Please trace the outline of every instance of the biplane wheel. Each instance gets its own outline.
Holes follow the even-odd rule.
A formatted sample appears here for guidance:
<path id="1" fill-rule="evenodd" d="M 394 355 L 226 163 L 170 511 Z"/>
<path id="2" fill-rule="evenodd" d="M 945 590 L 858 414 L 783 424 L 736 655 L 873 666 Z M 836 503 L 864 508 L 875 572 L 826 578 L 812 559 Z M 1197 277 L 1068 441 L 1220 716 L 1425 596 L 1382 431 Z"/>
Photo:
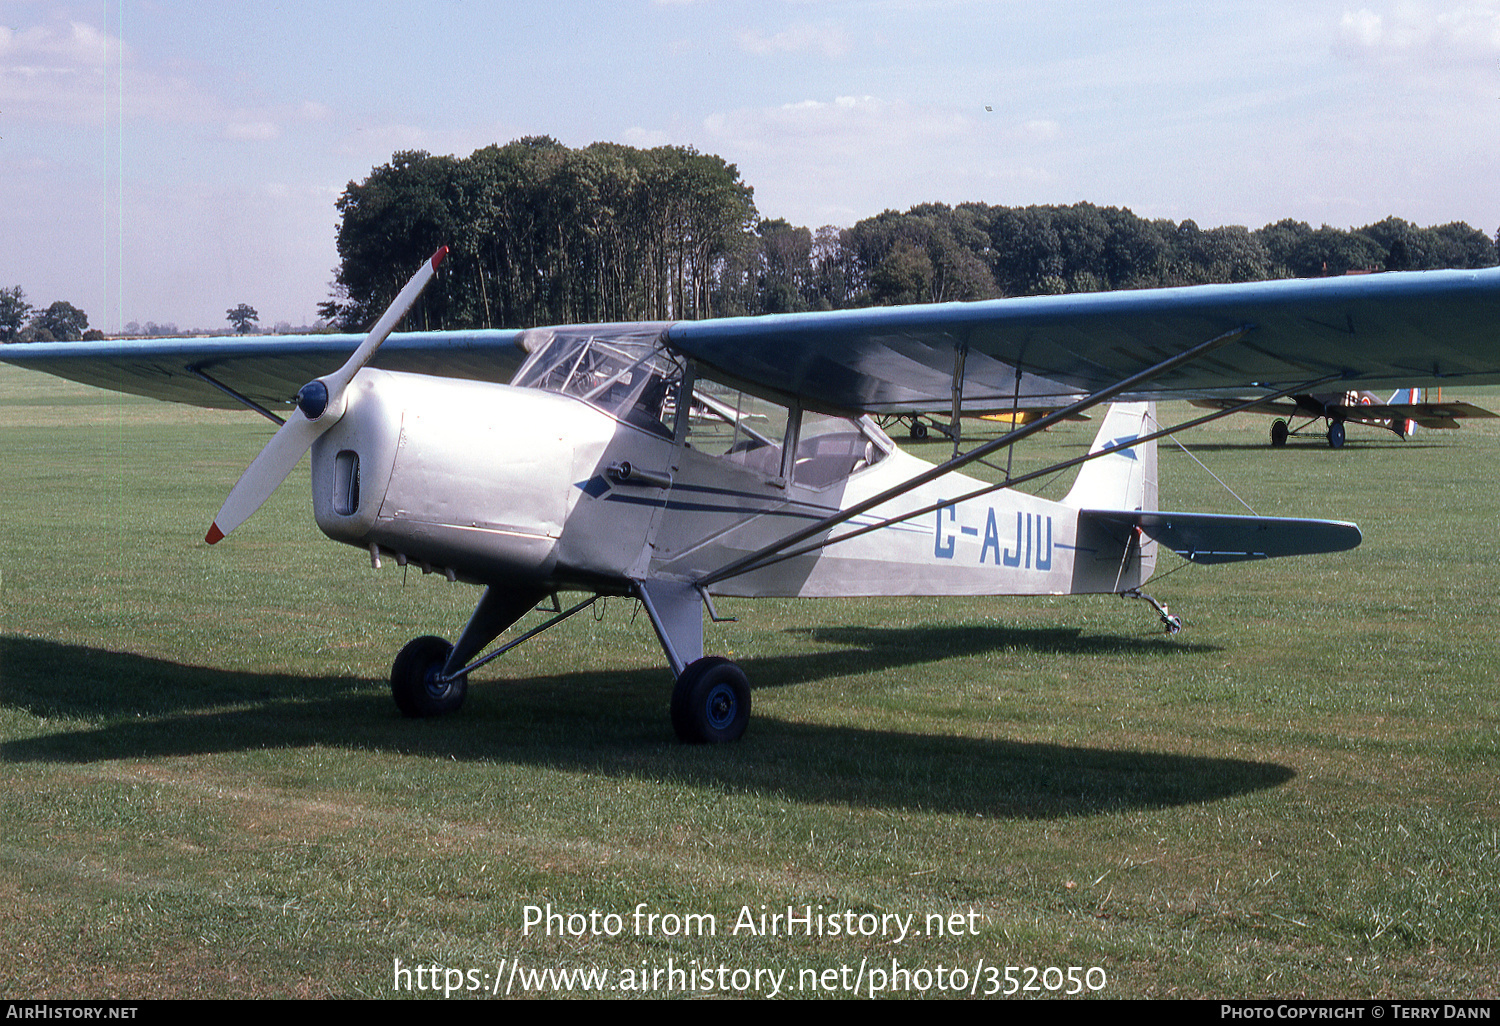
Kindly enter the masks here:
<path id="1" fill-rule="evenodd" d="M 909 431 L 910 438 L 914 440 L 924 440 L 928 435 L 928 429 L 926 424 L 920 420 L 914 419 Z"/>
<path id="2" fill-rule="evenodd" d="M 414 639 L 404 646 L 392 665 L 391 684 L 394 700 L 404 716 L 411 718 L 425 718 L 457 711 L 463 703 L 467 688 L 466 674 L 445 682 L 437 679 L 453 647 L 443 637 L 423 636 Z"/>
<path id="3" fill-rule="evenodd" d="M 671 719 L 678 738 L 685 743 L 723 743 L 738 740 L 746 730 L 751 710 L 751 696 L 747 677 L 737 665 L 722 657 L 712 656 L 698 659 L 685 668 L 675 683 L 671 703 Z"/>
<path id="4" fill-rule="evenodd" d="M 1282 419 L 1276 419 L 1271 426 L 1270 433 L 1271 446 L 1276 447 L 1285 447 L 1289 436 L 1289 428 L 1287 422 Z"/>
<path id="5" fill-rule="evenodd" d="M 1343 422 L 1339 421 L 1334 421 L 1329 426 L 1327 432 L 1327 436 L 1329 447 L 1337 449 L 1343 446 L 1345 439 L 1345 430 Z"/>

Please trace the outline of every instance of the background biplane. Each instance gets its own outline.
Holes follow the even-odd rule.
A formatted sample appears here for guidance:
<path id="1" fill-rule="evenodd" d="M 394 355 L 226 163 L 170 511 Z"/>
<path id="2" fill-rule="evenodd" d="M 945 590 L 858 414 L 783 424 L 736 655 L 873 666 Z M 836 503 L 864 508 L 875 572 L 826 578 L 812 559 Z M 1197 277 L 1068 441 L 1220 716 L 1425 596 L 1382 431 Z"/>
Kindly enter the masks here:
<path id="1" fill-rule="evenodd" d="M 1270 430 L 1270 442 L 1273 447 L 1283 447 L 1288 439 L 1321 420 L 1326 424 L 1325 433 L 1329 447 L 1341 448 L 1345 442 L 1346 422 L 1387 430 L 1404 439 L 1416 428 L 1456 430 L 1461 419 L 1494 418 L 1497 414 L 1465 402 L 1429 401 L 1419 397 L 1420 389 L 1399 389 L 1385 400 L 1369 390 L 1352 390 L 1340 393 L 1291 395 L 1284 400 L 1255 402 L 1243 411 L 1276 416 Z M 1231 399 L 1200 400 L 1194 404 L 1204 408 L 1225 409 L 1239 404 Z M 1300 426 L 1294 422 L 1297 416 L 1307 418 Z"/>

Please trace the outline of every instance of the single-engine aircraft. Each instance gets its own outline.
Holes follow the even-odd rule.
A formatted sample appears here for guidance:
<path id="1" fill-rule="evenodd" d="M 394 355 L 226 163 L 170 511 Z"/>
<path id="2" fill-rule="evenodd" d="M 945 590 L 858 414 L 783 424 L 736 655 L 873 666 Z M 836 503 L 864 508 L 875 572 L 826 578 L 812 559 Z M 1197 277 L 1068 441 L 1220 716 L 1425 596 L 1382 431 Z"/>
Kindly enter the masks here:
<path id="1" fill-rule="evenodd" d="M 669 709 L 676 733 L 687 742 L 730 742 L 744 732 L 752 700 L 746 675 L 731 661 L 704 653 L 703 613 L 717 620 L 713 596 L 1122 594 L 1152 602 L 1170 632 L 1181 622 L 1142 591 L 1162 546 L 1201 564 L 1351 549 L 1361 536 L 1348 522 L 1157 511 L 1157 438 L 1226 414 L 1222 410 L 1167 429 L 1156 424 L 1154 400 L 1253 395 L 1229 409 L 1326 388 L 1500 382 L 1500 269 L 1272 282 L 691 322 L 618 324 L 387 336 L 441 264 L 442 249 L 422 268 L 351 356 L 348 340 L 276 338 L 8 345 L 0 360 L 123 391 L 209 406 L 249 405 L 282 425 L 227 497 L 205 540 L 215 544 L 251 515 L 311 448 L 313 516 L 328 537 L 366 550 L 375 568 L 389 560 L 485 587 L 457 642 L 419 636 L 395 657 L 390 684 L 402 713 L 423 717 L 457 710 L 476 668 L 606 595 L 635 596 L 645 608 L 676 678 Z M 990 485 L 956 471 L 1057 422 L 1109 404 L 1100 429 L 1075 482 L 1066 498 L 1052 502 L 1014 489 L 1053 468 Z M 901 452 L 873 421 L 878 415 L 947 413 L 959 449 L 963 413 L 1004 408 L 1055 410 L 934 466 Z M 485 656 L 480 653 L 532 609 L 547 603 L 555 615 Z M 562 593 L 586 596 L 564 608 Z"/>
<path id="2" fill-rule="evenodd" d="M 1326 438 L 1330 448 L 1341 448 L 1345 441 L 1345 423 L 1352 423 L 1388 430 L 1405 440 L 1417 428 L 1457 430 L 1460 419 L 1495 418 L 1497 414 L 1465 402 L 1424 401 L 1418 388 L 1398 389 L 1385 401 L 1369 390 L 1354 390 L 1328 394 L 1288 396 L 1285 400 L 1256 402 L 1244 411 L 1275 416 L 1270 431 L 1270 442 L 1273 447 L 1284 447 L 1290 436 L 1297 435 L 1321 419 L 1326 425 Z M 1193 405 L 1211 409 L 1225 409 L 1240 404 L 1234 399 L 1199 399 Z M 1303 424 L 1294 426 L 1297 416 L 1308 418 Z"/>

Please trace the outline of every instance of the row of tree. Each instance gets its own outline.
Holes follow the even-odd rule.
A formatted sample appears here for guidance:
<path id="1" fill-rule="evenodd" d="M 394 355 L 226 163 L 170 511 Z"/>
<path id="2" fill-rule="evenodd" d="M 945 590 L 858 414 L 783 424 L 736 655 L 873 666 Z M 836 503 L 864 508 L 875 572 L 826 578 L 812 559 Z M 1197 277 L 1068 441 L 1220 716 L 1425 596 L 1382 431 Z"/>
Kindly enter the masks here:
<path id="1" fill-rule="evenodd" d="M 1497 240 L 1462 222 L 1423 229 L 1394 216 L 1359 229 L 1313 228 L 1305 222 L 1284 220 L 1253 231 L 1239 226 L 1200 229 L 1193 221 L 1145 220 L 1122 208 L 1103 208 L 1090 204 L 1012 208 L 973 203 L 951 208 L 940 204 L 919 205 L 902 214 L 891 210 L 846 229 L 824 228 L 815 233 L 780 222 L 762 222 L 759 230 L 761 281 L 736 312 L 756 313 L 1186 285 L 1334 275 L 1357 271 L 1486 267 L 1500 262 Z"/>
<path id="2" fill-rule="evenodd" d="M 645 319 L 678 319 L 1343 274 L 1352 271 L 1484 267 L 1500 262 L 1497 240 L 1461 222 L 1425 229 L 1395 217 L 1349 231 L 1287 219 L 1255 230 L 1237 226 L 1200 229 L 1194 222 L 1139 218 L 1128 209 L 1087 204 L 1019 207 L 927 204 L 862 220 L 849 228 L 825 226 L 815 230 L 757 216 L 752 190 L 723 159 L 674 146 L 645 150 L 607 143 L 574 150 L 549 138 L 528 138 L 459 158 L 404 151 L 346 190 L 338 201 L 340 262 L 334 296 L 319 312 L 347 329 L 365 328 L 380 314 L 416 266 L 441 243 L 452 247 L 444 272 L 428 290 L 409 324 L 426 329 Z"/>
<path id="3" fill-rule="evenodd" d="M 533 137 L 477 151 L 465 158 L 402 151 L 340 195 L 337 279 L 319 314 L 345 330 L 364 330 L 380 315 L 418 265 L 441 244 L 451 248 L 438 280 L 429 286 L 405 324 L 418 329 L 524 326 L 621 320 L 682 319 L 1342 274 L 1352 271 L 1485 267 L 1500 262 L 1496 239 L 1461 222 L 1424 229 L 1395 217 L 1349 231 L 1286 219 L 1256 230 L 1235 226 L 1201 229 L 1192 221 L 1146 220 L 1123 208 L 1080 203 L 1068 206 L 918 205 L 903 213 L 890 210 L 847 227 L 806 228 L 757 215 L 752 191 L 732 164 L 685 147 L 642 149 L 602 143 L 574 150 L 548 137 Z M 0 342 L 79 339 L 90 335 L 86 314 L 64 301 L 35 311 L 18 288 L 0 289 Z M 225 312 L 239 333 L 248 332 L 259 315 L 246 304 Z M 146 335 L 165 330 L 148 323 Z"/>
<path id="4" fill-rule="evenodd" d="M 0 343 L 44 341 L 76 341 L 85 339 L 104 338 L 101 332 L 89 329 L 87 314 L 65 301 L 56 301 L 44 309 L 31 307 L 21 287 L 0 288 Z"/>
<path id="5" fill-rule="evenodd" d="M 527 138 L 502 146 L 490 146 L 464 159 L 403 151 L 360 183 L 350 183 L 338 201 L 340 262 L 333 299 L 319 308 L 323 317 L 349 328 L 364 327 L 377 318 L 417 266 L 441 244 L 451 247 L 440 281 L 425 292 L 408 323 L 423 328 L 707 317 L 713 314 L 726 256 L 751 238 L 756 221 L 751 189 L 740 181 L 737 169 L 720 158 L 673 146 L 647 150 L 602 143 L 575 151 L 549 138 Z"/>

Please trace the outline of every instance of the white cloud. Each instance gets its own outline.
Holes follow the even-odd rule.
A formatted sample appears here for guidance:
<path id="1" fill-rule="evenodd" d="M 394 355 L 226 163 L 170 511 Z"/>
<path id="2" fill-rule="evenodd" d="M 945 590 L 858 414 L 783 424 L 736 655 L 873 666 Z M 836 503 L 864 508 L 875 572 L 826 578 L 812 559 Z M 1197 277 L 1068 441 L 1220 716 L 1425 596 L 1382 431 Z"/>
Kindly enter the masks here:
<path id="1" fill-rule="evenodd" d="M 280 136 L 279 122 L 293 119 L 306 122 L 326 121 L 332 113 L 324 104 L 308 101 L 285 111 L 231 109 L 221 97 L 188 78 L 146 66 L 132 47 L 92 25 L 76 21 L 55 21 L 18 29 L 0 27 L 0 107 L 8 121 L 29 121 L 49 124 L 102 126 L 105 122 L 220 125 L 225 138 L 265 141 Z"/>
<path id="2" fill-rule="evenodd" d="M 712 115 L 704 121 L 705 128 L 720 140 L 725 152 L 737 152 L 740 147 L 760 150 L 789 144 L 801 149 L 811 138 L 822 152 L 864 151 L 873 143 L 897 148 L 957 137 L 972 130 L 974 121 L 953 109 L 865 95 L 836 97 L 833 101 L 805 100 L 770 108 L 750 108 Z"/>
<path id="3" fill-rule="evenodd" d="M 1371 49 L 1380 46 L 1384 25 L 1384 17 L 1365 8 L 1358 11 L 1345 11 L 1341 19 L 1340 32 L 1341 41 L 1347 46 L 1357 49 Z"/>
<path id="4" fill-rule="evenodd" d="M 284 126 L 290 125 L 294 130 L 297 124 L 316 124 L 330 121 L 333 116 L 332 109 L 323 104 L 313 101 L 305 101 L 298 105 L 268 110 L 240 110 L 228 113 L 221 136 L 227 139 L 251 142 L 267 142 L 283 138 Z"/>
<path id="5" fill-rule="evenodd" d="M 800 23 L 770 36 L 758 29 L 743 30 L 736 37 L 741 49 L 758 57 L 782 53 L 814 52 L 832 60 L 848 55 L 851 47 L 848 35 L 841 26 L 830 23 L 818 25 Z"/>
<path id="6" fill-rule="evenodd" d="M 848 95 L 829 100 L 807 100 L 766 108 L 745 108 L 718 113 L 703 120 L 703 149 L 733 155 L 746 179 L 755 186 L 758 206 L 767 214 L 810 225 L 846 224 L 884 209 L 927 201 L 977 198 L 979 190 L 973 179 L 987 173 L 984 152 L 989 130 L 978 121 L 982 111 L 971 116 L 952 107 L 863 95 Z M 958 194 L 950 184 L 942 197 L 933 192 L 933 167 L 971 182 Z M 808 189 L 808 182 L 824 183 L 821 188 Z"/>
<path id="7" fill-rule="evenodd" d="M 0 26 L 0 59 L 8 63 L 17 59 L 42 58 L 54 63 L 65 65 L 103 65 L 110 43 L 103 32 L 85 23 L 69 22 L 66 28 L 40 25 L 18 31 Z"/>
<path id="8" fill-rule="evenodd" d="M 113 47 L 102 32 L 81 22 L 33 26 L 23 29 L 0 28 L 0 106 L 9 118 L 65 121 L 70 123 L 102 121 L 104 113 L 106 58 L 112 49 L 119 60 L 125 53 L 116 40 Z"/>
<path id="9" fill-rule="evenodd" d="M 627 145 L 643 149 L 650 149 L 667 145 L 672 141 L 667 132 L 660 130 L 650 130 L 634 125 L 623 133 L 623 141 Z"/>
<path id="10" fill-rule="evenodd" d="M 1442 4 L 1406 0 L 1375 10 L 1366 7 L 1344 11 L 1339 24 L 1338 49 L 1345 54 L 1372 59 L 1385 63 L 1411 63 L 1436 68 L 1456 60 L 1467 62 L 1500 55 L 1500 0 L 1471 0 L 1467 2 Z"/>
<path id="11" fill-rule="evenodd" d="M 120 40 L 87 23 L 72 21 L 36 25 L 20 30 L 0 29 L 0 107 L 9 119 L 58 124 L 103 125 L 107 117 L 173 123 L 210 122 L 226 120 L 219 101 L 183 78 L 165 75 L 141 66 L 134 51 Z"/>

